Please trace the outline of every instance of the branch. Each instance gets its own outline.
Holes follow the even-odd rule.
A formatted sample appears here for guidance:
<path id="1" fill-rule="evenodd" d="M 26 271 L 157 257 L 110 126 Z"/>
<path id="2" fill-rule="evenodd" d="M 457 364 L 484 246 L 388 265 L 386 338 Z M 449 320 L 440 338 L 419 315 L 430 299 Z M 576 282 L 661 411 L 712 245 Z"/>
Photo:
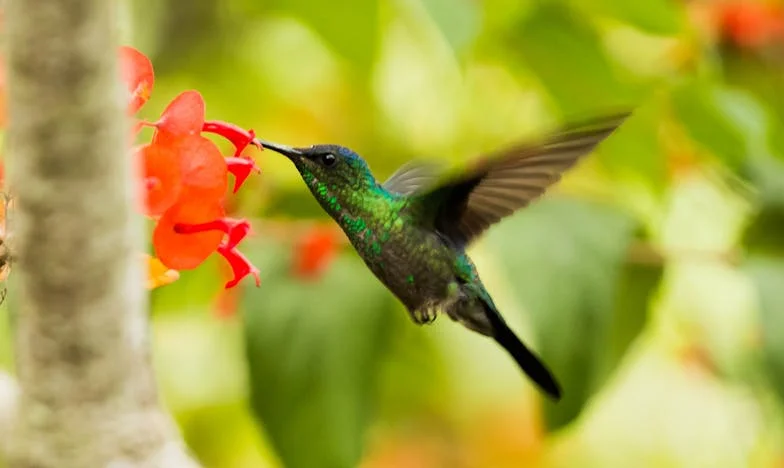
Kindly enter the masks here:
<path id="1" fill-rule="evenodd" d="M 9 445 L 9 465 L 24 467 L 196 467 L 186 452 L 170 418 L 160 409 L 149 358 L 144 274 L 137 253 L 142 250 L 143 231 L 140 219 L 134 213 L 132 160 L 126 150 L 128 131 L 122 113 L 122 93 L 117 77 L 114 0 L 7 0 L 6 8 L 9 126 L 7 136 L 8 178 L 16 206 L 13 222 L 14 302 L 17 306 L 16 353 L 19 384 L 22 392 Z"/>

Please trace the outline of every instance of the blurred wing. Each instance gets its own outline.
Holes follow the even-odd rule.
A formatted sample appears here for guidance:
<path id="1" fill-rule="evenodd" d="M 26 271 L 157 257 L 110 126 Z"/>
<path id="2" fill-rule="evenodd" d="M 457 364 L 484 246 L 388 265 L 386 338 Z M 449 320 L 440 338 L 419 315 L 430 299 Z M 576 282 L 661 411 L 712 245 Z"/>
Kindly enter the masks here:
<path id="1" fill-rule="evenodd" d="M 440 171 L 441 166 L 435 163 L 409 162 L 399 168 L 388 180 L 383 183 L 383 187 L 388 191 L 398 193 L 402 195 L 409 195 L 433 184 L 436 180 Z"/>
<path id="2" fill-rule="evenodd" d="M 537 145 L 519 145 L 481 159 L 467 174 L 442 185 L 423 196 L 423 203 L 436 204 L 435 221 L 436 229 L 459 246 L 465 246 L 499 220 L 526 206 L 539 197 L 582 157 L 590 153 L 625 120 L 628 113 L 568 129 Z"/>

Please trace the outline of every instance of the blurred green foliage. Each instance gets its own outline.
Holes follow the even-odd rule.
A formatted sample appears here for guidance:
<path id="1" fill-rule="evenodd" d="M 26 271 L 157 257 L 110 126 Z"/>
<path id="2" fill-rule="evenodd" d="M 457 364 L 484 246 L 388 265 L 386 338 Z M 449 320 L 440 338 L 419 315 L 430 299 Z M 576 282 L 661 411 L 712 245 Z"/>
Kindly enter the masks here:
<path id="1" fill-rule="evenodd" d="M 265 138 L 290 144 L 339 143 L 358 149 L 382 179 L 411 157 L 433 158 L 458 166 L 480 153 L 551 130 L 564 120 L 632 107 L 636 113 L 596 154 L 569 174 L 549 197 L 500 224 L 470 251 L 503 314 L 553 368 L 565 385 L 565 399 L 558 405 L 542 400 L 499 347 L 442 317 L 433 327 L 415 327 L 398 304 L 373 278 L 347 246 L 317 278 L 303 278 L 291 267 L 311 220 L 325 218 L 287 161 L 267 152 L 255 155 L 264 171 L 242 193 L 232 209 L 255 220 L 255 237 L 247 245 L 264 278 L 260 289 L 245 285 L 238 295 L 221 293 L 223 269 L 216 259 L 152 294 L 155 362 L 163 394 L 193 451 L 209 467 L 564 467 L 775 467 L 784 462 L 784 195 L 784 43 L 755 48 L 738 46 L 712 15 L 718 1 L 549 0 L 337 0 L 333 2 L 228 0 L 125 0 L 125 39 L 152 57 L 158 78 L 144 117 L 154 117 L 176 93 L 193 87 L 206 97 L 208 117 L 253 128 Z M 0 363 L 10 365 L 9 351 L 1 347 Z"/>
<path id="2" fill-rule="evenodd" d="M 568 392 L 560 402 L 544 406 L 546 419 L 550 428 L 558 428 L 572 421 L 587 401 L 601 386 L 611 369 L 617 365 L 618 354 L 611 356 L 612 330 L 616 317 L 613 307 L 625 258 L 634 232 L 634 221 L 626 214 L 613 208 L 589 203 L 582 200 L 562 200 L 548 199 L 530 207 L 526 216 L 515 217 L 500 225 L 488 235 L 487 243 L 499 259 L 504 277 L 514 282 L 514 295 L 531 318 L 537 346 Z M 640 306 L 644 311 L 647 292 L 643 291 Z M 635 335 L 641 329 L 627 330 Z"/>

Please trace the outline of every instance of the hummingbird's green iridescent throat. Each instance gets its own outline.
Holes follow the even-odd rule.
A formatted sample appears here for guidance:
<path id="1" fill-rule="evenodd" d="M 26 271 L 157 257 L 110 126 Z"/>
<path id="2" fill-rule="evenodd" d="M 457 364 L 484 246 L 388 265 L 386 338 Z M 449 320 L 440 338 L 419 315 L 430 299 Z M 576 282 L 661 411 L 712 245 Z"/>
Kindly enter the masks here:
<path id="1" fill-rule="evenodd" d="M 462 172 L 443 176 L 439 166 L 432 163 L 407 163 L 382 184 L 377 181 L 364 159 L 348 148 L 336 145 L 316 145 L 298 148 L 257 140 L 256 144 L 286 156 L 295 166 L 309 189 L 322 207 L 343 229 L 353 246 L 373 273 L 404 305 L 416 324 L 432 323 L 439 311 L 470 329 L 494 339 L 513 357 L 523 371 L 544 391 L 554 399 L 560 399 L 561 389 L 553 375 L 534 353 L 523 344 L 503 319 L 466 252 L 466 247 L 496 222 L 533 202 L 584 156 L 588 155 L 628 117 L 628 112 L 568 128 L 536 144 L 517 145 L 477 160 Z"/>

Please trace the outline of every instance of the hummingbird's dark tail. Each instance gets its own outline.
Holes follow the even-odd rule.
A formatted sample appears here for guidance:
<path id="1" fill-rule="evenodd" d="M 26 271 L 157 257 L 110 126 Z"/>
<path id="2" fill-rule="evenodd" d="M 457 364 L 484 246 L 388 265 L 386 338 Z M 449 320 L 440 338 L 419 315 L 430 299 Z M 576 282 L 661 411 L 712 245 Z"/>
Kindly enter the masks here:
<path id="1" fill-rule="evenodd" d="M 551 397 L 556 400 L 561 399 L 561 389 L 554 376 L 534 353 L 528 349 L 509 327 L 499 313 L 490 304 L 485 304 L 485 308 L 488 320 L 492 326 L 492 336 L 515 360 L 523 371 L 545 392 Z"/>

